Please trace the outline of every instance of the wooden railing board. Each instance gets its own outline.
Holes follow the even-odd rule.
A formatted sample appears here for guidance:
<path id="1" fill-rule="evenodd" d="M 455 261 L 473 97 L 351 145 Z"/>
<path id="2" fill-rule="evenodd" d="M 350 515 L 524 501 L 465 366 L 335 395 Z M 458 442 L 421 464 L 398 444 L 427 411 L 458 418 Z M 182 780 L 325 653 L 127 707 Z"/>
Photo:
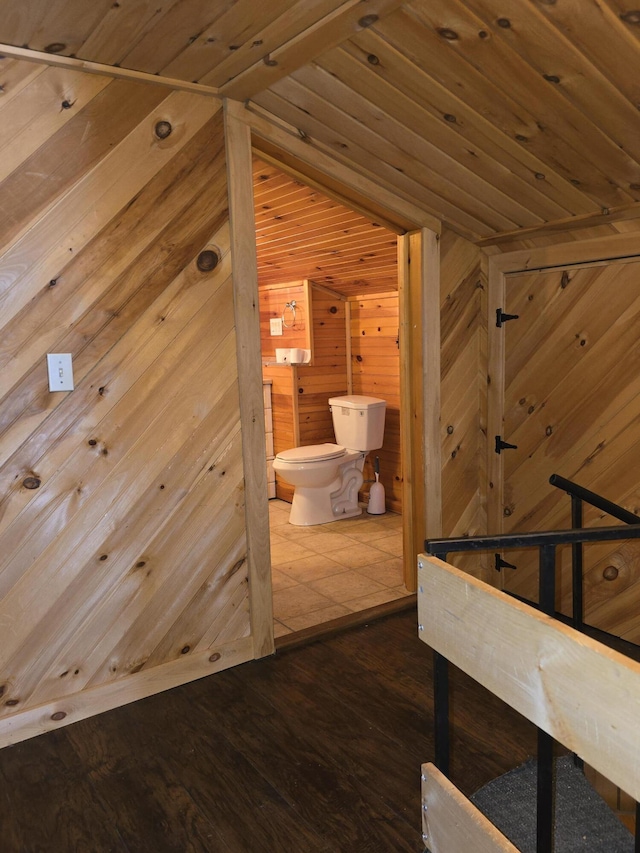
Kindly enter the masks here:
<path id="1" fill-rule="evenodd" d="M 431 853 L 512 853 L 518 853 L 517 848 L 461 793 L 432 763 L 422 765 L 422 812 L 423 840 Z"/>
<path id="2" fill-rule="evenodd" d="M 636 799 L 640 799 L 640 745 L 637 738 L 637 723 L 640 710 L 640 663 L 635 662 L 453 567 L 437 559 L 421 554 L 418 565 L 418 599 L 419 633 L 421 639 L 508 704 L 555 738 Z"/>

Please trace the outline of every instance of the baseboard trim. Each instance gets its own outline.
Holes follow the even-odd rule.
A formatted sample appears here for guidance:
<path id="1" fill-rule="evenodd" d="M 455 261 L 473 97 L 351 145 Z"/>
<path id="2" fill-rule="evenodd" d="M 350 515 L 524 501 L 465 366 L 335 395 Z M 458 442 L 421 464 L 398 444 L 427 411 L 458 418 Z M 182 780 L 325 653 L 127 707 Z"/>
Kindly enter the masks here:
<path id="1" fill-rule="evenodd" d="M 417 594 L 410 594 L 401 598 L 360 611 L 356 612 L 289 634 L 276 638 L 275 643 L 276 653 L 284 651 L 328 638 L 349 629 L 398 613 L 415 609 L 417 613 Z"/>

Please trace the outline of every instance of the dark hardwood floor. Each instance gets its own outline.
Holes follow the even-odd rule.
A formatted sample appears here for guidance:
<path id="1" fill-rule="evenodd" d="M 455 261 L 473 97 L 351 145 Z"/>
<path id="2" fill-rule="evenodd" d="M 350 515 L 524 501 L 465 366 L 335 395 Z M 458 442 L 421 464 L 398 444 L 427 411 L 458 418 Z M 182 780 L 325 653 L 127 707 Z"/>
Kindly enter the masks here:
<path id="1" fill-rule="evenodd" d="M 420 763 L 433 759 L 431 653 L 417 638 L 415 612 L 409 611 L 230 670 L 0 751 L 1 816 L 0 847 L 1 853 L 55 851 L 155 853 L 197 851 L 228 853 L 379 853 L 423 850 L 420 831 Z M 457 733 L 453 745 L 453 781 L 467 794 L 534 753 L 534 728 L 460 673 L 454 674 L 452 694 Z"/>

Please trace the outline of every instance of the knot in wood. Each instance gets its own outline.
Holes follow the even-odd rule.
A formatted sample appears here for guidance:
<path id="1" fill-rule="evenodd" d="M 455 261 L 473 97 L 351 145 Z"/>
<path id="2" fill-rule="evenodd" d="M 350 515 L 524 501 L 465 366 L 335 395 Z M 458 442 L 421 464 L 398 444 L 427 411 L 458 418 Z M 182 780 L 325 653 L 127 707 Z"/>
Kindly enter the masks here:
<path id="1" fill-rule="evenodd" d="M 198 269 L 203 272 L 208 272 L 214 270 L 220 261 L 220 253 L 218 249 L 208 249 L 201 252 L 198 256 L 196 264 Z"/>
<path id="2" fill-rule="evenodd" d="M 218 661 L 221 657 L 221 653 L 217 652 L 215 653 L 214 653 L 209 657 L 209 661 L 213 663 Z"/>
<path id="3" fill-rule="evenodd" d="M 457 40 L 459 37 L 457 32 L 449 28 L 438 28 L 437 31 L 440 36 L 447 40 Z"/>
<path id="4" fill-rule="evenodd" d="M 60 721 L 62 720 L 67 716 L 66 712 L 60 711 L 58 711 L 51 715 L 51 720 L 56 721 Z"/>
<path id="5" fill-rule="evenodd" d="M 378 21 L 379 17 L 377 14 L 371 14 L 364 16 L 358 20 L 358 25 L 363 28 L 366 28 L 371 26 Z"/>
<path id="6" fill-rule="evenodd" d="M 498 26 L 506 29 L 511 27 L 511 23 L 509 19 L 507 18 L 499 18 L 497 21 Z"/>
<path id="7" fill-rule="evenodd" d="M 39 478 L 32 476 L 28 476 L 23 481 L 23 486 L 27 489 L 33 490 L 39 488 L 41 484 L 41 480 Z"/>
<path id="8" fill-rule="evenodd" d="M 49 53 L 54 53 L 52 54 L 63 52 L 66 48 L 66 43 L 54 42 L 44 47 L 44 52 Z"/>
<path id="9" fill-rule="evenodd" d="M 633 25 L 640 25 L 640 10 L 632 10 L 622 13 L 620 13 L 620 17 L 623 22 Z"/>
<path id="10" fill-rule="evenodd" d="M 166 139 L 172 132 L 172 127 L 171 123 L 165 120 L 162 120 L 157 122 L 155 126 L 154 131 L 156 135 L 159 139 Z"/>
<path id="11" fill-rule="evenodd" d="M 609 581 L 613 581 L 618 577 L 619 573 L 618 568 L 612 565 L 608 565 L 603 571 L 603 576 L 604 580 Z"/>
<path id="12" fill-rule="evenodd" d="M 370 64 L 374 65 L 378 65 L 380 61 L 378 56 L 374 54 L 370 54 L 367 56 L 367 60 Z"/>

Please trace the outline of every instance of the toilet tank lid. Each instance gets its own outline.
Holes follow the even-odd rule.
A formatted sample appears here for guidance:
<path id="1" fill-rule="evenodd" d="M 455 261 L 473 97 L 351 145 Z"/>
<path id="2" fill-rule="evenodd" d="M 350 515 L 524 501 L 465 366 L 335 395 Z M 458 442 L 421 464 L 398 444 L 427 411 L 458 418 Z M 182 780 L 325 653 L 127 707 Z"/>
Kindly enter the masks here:
<path id="1" fill-rule="evenodd" d="M 328 402 L 330 406 L 339 406 L 344 408 L 363 409 L 386 407 L 386 401 L 382 399 L 363 395 L 348 395 L 330 398 Z"/>
<path id="2" fill-rule="evenodd" d="M 323 444 L 297 447 L 282 451 L 277 454 L 277 458 L 283 461 L 292 462 L 301 462 L 322 461 L 337 458 L 345 454 L 345 447 L 336 444 L 328 443 Z"/>

